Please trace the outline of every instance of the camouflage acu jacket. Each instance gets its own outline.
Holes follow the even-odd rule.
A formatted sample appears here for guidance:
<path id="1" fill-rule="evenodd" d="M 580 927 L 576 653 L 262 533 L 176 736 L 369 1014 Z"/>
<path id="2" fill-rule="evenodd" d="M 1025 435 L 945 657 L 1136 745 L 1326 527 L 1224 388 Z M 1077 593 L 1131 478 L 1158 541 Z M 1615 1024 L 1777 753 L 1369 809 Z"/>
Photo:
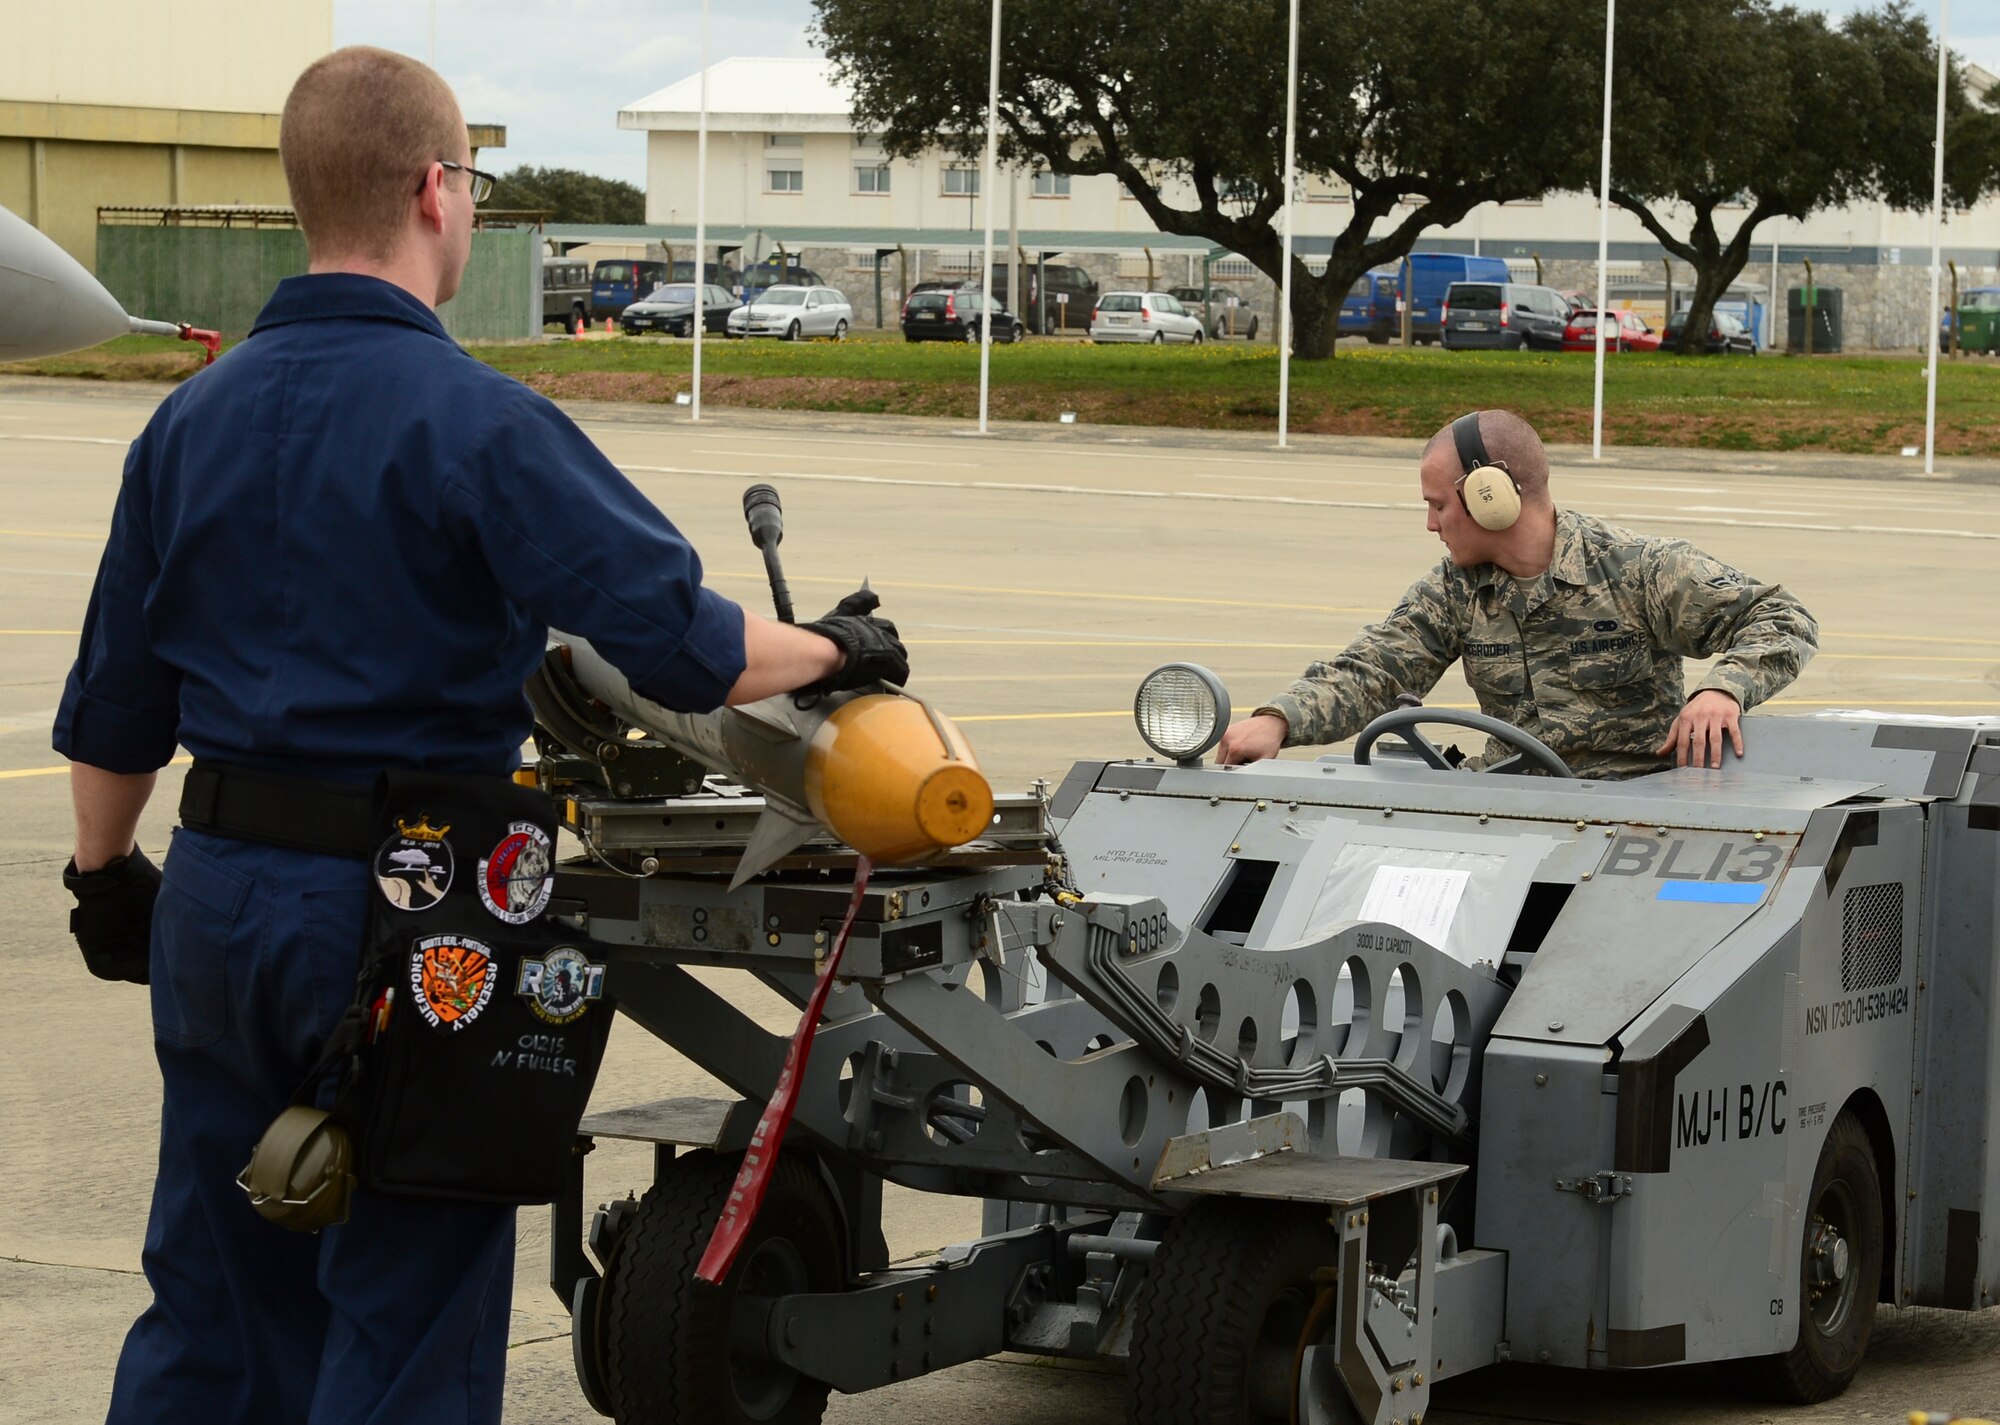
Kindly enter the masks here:
<path id="1" fill-rule="evenodd" d="M 1398 692 L 1427 693 L 1458 658 L 1483 712 L 1540 737 L 1580 776 L 1624 778 L 1672 765 L 1654 754 L 1684 702 L 1682 657 L 1718 658 L 1697 689 L 1721 689 L 1748 710 L 1791 683 L 1817 649 L 1817 623 L 1781 586 L 1760 584 L 1681 540 L 1645 537 L 1575 512 L 1559 512 L 1552 565 L 1543 575 L 1523 581 L 1490 564 L 1461 569 L 1447 559 L 1413 586 L 1387 618 L 1366 628 L 1333 660 L 1313 663 L 1299 681 L 1264 707 L 1288 721 L 1287 746 L 1342 741 L 1393 705 Z M 1489 740 L 1482 761 L 1507 755 L 1498 742 Z"/>

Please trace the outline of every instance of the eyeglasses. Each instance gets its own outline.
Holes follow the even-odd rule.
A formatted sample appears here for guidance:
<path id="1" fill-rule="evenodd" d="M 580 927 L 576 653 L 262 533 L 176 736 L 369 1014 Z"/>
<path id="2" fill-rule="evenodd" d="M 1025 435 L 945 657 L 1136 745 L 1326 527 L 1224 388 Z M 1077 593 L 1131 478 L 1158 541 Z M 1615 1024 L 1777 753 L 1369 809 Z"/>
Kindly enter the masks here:
<path id="1" fill-rule="evenodd" d="M 472 200 L 476 205 L 485 201 L 491 196 L 497 180 L 494 176 L 472 168 L 468 165 L 448 160 L 437 160 L 443 169 L 462 171 L 468 175 Z M 418 193 L 422 192 L 424 182 L 420 182 Z"/>

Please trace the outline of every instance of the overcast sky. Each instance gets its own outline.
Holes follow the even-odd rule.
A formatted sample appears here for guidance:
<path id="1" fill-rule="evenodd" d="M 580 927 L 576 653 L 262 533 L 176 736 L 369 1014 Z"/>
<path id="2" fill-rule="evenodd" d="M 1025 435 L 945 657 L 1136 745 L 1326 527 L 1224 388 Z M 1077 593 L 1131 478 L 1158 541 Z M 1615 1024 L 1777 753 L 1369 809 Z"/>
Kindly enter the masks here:
<path id="1" fill-rule="evenodd" d="M 430 14 L 436 13 L 436 66 L 457 91 L 469 121 L 505 124 L 509 142 L 486 166 L 504 170 L 522 164 L 573 168 L 644 185 L 644 134 L 616 128 L 617 109 L 697 71 L 699 56 L 700 0 L 375 0 L 334 0 L 335 44 L 368 43 L 430 59 Z M 711 59 L 807 55 L 811 0 L 765 0 L 715 6 Z M 2000 0 L 1959 0 L 1952 6 L 1951 43 L 1958 54 L 2000 73 Z M 1825 0 L 1814 7 L 1839 16 L 1873 0 Z M 1937 0 L 1915 6 L 1936 24 Z"/>

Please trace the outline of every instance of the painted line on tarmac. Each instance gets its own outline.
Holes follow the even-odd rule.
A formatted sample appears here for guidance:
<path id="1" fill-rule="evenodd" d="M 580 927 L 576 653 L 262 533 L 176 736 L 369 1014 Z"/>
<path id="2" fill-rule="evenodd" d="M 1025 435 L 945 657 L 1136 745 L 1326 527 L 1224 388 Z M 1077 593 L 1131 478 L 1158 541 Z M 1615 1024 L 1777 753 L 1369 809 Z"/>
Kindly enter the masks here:
<path id="1" fill-rule="evenodd" d="M 79 533 L 11 528 L 0 528 L 0 536 L 93 542 L 100 544 L 104 542 L 105 535 L 90 533 Z"/>
<path id="2" fill-rule="evenodd" d="M 1174 596 L 937 583 L 893 580 L 871 581 L 871 587 L 878 589 L 898 589 L 978 594 L 991 594 L 1117 602 L 1132 602 L 1323 613 L 1380 614 L 1380 607 L 1366 608 Z M 819 583 L 853 587 L 853 577 L 786 575 L 789 583 Z M 711 570 L 708 577 L 765 581 L 765 571 Z"/>
<path id="3" fill-rule="evenodd" d="M 1064 638 L 958 639 L 911 637 L 903 641 L 911 647 L 1027 647 L 1053 649 L 1153 648 L 1167 653 L 1175 649 L 1234 649 L 1321 652 L 1331 651 L 1327 642 L 1312 643 L 1224 640 L 1192 640 L 1164 637 L 1159 639 L 1091 640 Z M 1992 658 L 1917 655 L 1838 653 L 1817 653 L 1819 660 L 1896 663 L 1992 665 Z"/>
<path id="4" fill-rule="evenodd" d="M 46 442 L 57 443 L 76 443 L 125 447 L 132 443 L 131 439 L 69 436 L 46 434 L 0 433 L 0 441 Z"/>
<path id="5" fill-rule="evenodd" d="M 67 774 L 70 770 L 72 765 L 68 762 L 58 765 L 27 768 L 0 770 L 0 780 L 10 780 Z M 189 765 L 193 760 L 192 756 L 182 755 L 169 760 L 168 766 L 178 766 Z"/>
<path id="6" fill-rule="evenodd" d="M 953 715 L 953 722 L 962 723 L 1131 718 L 1132 712 L 1127 708 L 1107 711 L 1043 712 L 1007 714 Z M 1887 700 L 1866 700 L 1874 707 L 1944 708 L 1959 707 L 1995 709 L 1995 701 Z M 1836 700 L 1794 699 L 1769 699 L 1767 705 L 1774 704 L 1831 709 L 1854 708 L 1854 699 Z M 1428 703 L 1426 707 L 1435 710 L 1471 710 L 1477 705 L 1464 703 Z"/>
<path id="7" fill-rule="evenodd" d="M 1014 714 L 954 715 L 952 721 L 959 724 L 993 722 L 1119 718 L 1129 718 L 1133 715 L 1130 709 L 1120 709 L 1112 711 L 1044 712 Z"/>
<path id="8" fill-rule="evenodd" d="M 930 468 L 943 467 L 973 469 L 978 467 L 976 462 L 936 460 L 918 460 L 877 457 L 863 457 L 835 456 L 822 453 L 815 458 L 846 463 L 860 463 L 890 465 L 910 465 Z M 742 458 L 751 458 L 736 451 L 717 448 L 691 448 L 688 454 L 711 454 Z"/>
<path id="9" fill-rule="evenodd" d="M 1044 495 L 1201 501 L 1315 508 L 1376 510 L 1405 513 L 1422 511 L 1422 502 L 1339 500 L 1207 491 L 1160 491 L 1045 483 L 933 480 L 820 472 L 771 471 L 750 472 L 681 467 L 633 465 L 619 467 L 628 472 L 741 478 L 748 473 L 761 473 L 767 478 L 914 488 L 949 489 Z M 1894 534 L 2000 542 L 2000 533 L 1951 529 L 1854 524 L 1849 525 L 1735 518 L 1689 516 L 1676 511 L 1660 512 L 1633 511 L 1610 513 L 1608 519 L 1637 522 L 1854 534 Z"/>
<path id="10" fill-rule="evenodd" d="M 1176 649 L 1232 649 L 1298 651 L 1329 651 L 1326 643 L 1292 643 L 1235 641 L 1228 640 L 1206 641 L 1171 639 L 1149 640 L 987 639 L 933 639 L 912 638 L 903 640 L 908 646 L 1012 647 L 1100 649 L 1113 648 L 1149 648 L 1168 653 Z M 1983 662 L 1987 660 L 1963 660 L 1971 662 Z"/>
<path id="11" fill-rule="evenodd" d="M 13 574 L 39 576 L 68 577 L 91 579 L 96 577 L 96 570 L 69 570 L 36 568 L 24 566 L 0 565 L 0 574 Z"/>
<path id="12" fill-rule="evenodd" d="M 0 628 L 0 636 L 52 636 L 75 637 L 80 636 L 80 630 L 62 629 L 12 629 Z"/>

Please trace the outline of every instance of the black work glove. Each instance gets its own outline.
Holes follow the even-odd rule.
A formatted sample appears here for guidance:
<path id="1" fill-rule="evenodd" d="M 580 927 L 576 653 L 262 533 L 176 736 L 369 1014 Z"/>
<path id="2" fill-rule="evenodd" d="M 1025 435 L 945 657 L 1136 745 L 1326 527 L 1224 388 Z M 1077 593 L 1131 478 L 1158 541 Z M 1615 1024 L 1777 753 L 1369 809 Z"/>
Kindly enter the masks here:
<path id="1" fill-rule="evenodd" d="M 871 616 L 881 603 L 874 591 L 864 588 L 846 596 L 823 618 L 800 626 L 835 643 L 845 654 L 844 666 L 828 678 L 798 691 L 819 694 L 856 689 L 880 682 L 902 685 L 909 677 L 909 657 L 892 621 Z"/>
<path id="2" fill-rule="evenodd" d="M 70 916 L 70 927 L 91 973 L 100 979 L 141 984 L 149 983 L 149 946 L 154 903 L 161 880 L 160 870 L 137 847 L 127 856 L 115 859 L 98 871 L 79 873 L 72 857 L 63 873 L 63 882 L 79 903 Z"/>

